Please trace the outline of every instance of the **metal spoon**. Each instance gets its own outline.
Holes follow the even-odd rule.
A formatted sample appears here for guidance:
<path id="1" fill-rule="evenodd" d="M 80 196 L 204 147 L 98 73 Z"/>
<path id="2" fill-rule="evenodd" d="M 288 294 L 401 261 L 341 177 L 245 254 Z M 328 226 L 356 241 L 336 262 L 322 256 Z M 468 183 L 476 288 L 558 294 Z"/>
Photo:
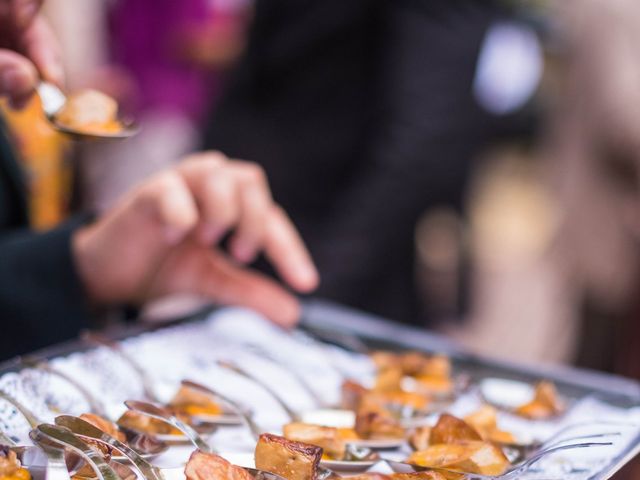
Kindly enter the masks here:
<path id="1" fill-rule="evenodd" d="M 138 472 L 147 480 L 165 480 L 160 470 L 148 462 L 143 458 L 134 450 L 124 443 L 80 418 L 67 415 L 57 416 L 55 420 L 56 425 L 68 428 L 77 435 L 88 437 L 113 447 L 122 453 L 131 463 Z"/>
<path id="2" fill-rule="evenodd" d="M 41 81 L 36 89 L 41 101 L 42 106 L 45 116 L 55 130 L 78 139 L 110 139 L 115 140 L 128 138 L 134 135 L 139 131 L 139 127 L 133 123 L 119 120 L 122 127 L 118 132 L 108 133 L 89 133 L 62 125 L 56 119 L 56 115 L 66 103 L 67 99 L 65 95 L 57 86 L 45 81 Z"/>
<path id="3" fill-rule="evenodd" d="M 196 430 L 179 419 L 168 409 L 162 406 L 142 401 L 128 400 L 124 402 L 127 408 L 164 422 L 179 430 L 198 448 L 204 452 L 209 453 L 216 453 Z"/>
<path id="4" fill-rule="evenodd" d="M 250 414 L 236 402 L 228 397 L 210 388 L 198 383 L 188 380 L 184 380 L 180 383 L 185 386 L 199 391 L 221 401 L 242 418 L 244 424 L 248 428 L 255 440 L 257 440 L 263 431 L 255 422 Z"/>
<path id="5" fill-rule="evenodd" d="M 121 480 L 117 473 L 113 470 L 99 453 L 79 438 L 72 432 L 69 429 L 55 425 L 47 424 L 41 424 L 33 431 L 36 438 L 43 438 L 49 441 L 65 447 L 78 454 L 93 468 L 99 480 Z"/>

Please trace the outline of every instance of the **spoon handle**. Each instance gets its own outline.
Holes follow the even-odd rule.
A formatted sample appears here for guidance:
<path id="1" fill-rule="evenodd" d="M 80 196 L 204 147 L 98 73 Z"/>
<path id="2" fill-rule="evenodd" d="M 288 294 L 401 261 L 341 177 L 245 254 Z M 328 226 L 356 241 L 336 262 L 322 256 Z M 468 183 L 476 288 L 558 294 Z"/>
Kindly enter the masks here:
<path id="1" fill-rule="evenodd" d="M 228 361 L 218 360 L 218 365 L 239 375 L 249 380 L 258 385 L 268 392 L 276 402 L 280 405 L 292 422 L 296 422 L 301 421 L 300 416 L 294 411 L 291 408 L 284 400 L 279 393 L 268 384 L 262 380 L 243 369 L 234 363 Z"/>
<path id="2" fill-rule="evenodd" d="M 91 344 L 105 347 L 115 354 L 119 356 L 123 361 L 129 365 L 139 378 L 142 386 L 145 397 L 152 402 L 159 402 L 157 395 L 147 373 L 141 365 L 130 355 L 124 350 L 120 344 L 94 332 L 87 331 L 82 334 L 82 339 Z"/>
<path id="3" fill-rule="evenodd" d="M 28 423 L 31 428 L 35 428 L 42 422 L 25 406 L 14 397 L 11 395 L 1 390 L 0 391 L 0 399 L 4 400 L 12 405 L 25 419 Z"/>

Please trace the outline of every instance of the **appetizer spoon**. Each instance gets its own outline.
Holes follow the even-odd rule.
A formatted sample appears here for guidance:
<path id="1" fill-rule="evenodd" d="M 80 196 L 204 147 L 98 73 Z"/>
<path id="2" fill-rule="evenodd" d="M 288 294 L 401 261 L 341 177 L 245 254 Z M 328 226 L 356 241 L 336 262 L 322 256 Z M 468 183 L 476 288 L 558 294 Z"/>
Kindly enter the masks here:
<path id="1" fill-rule="evenodd" d="M 112 469 L 100 454 L 68 429 L 56 425 L 42 424 L 37 427 L 33 432 L 36 439 L 41 438 L 66 448 L 81 456 L 92 468 L 95 472 L 99 480 L 121 480 L 117 473 Z"/>
<path id="2" fill-rule="evenodd" d="M 65 415 L 59 416 L 55 419 L 56 425 L 67 428 L 77 435 L 90 438 L 113 447 L 122 453 L 142 476 L 145 480 L 165 480 L 160 470 L 152 465 L 129 446 L 91 424 L 77 417 Z"/>
<path id="3" fill-rule="evenodd" d="M 225 404 L 238 415 L 242 418 L 244 424 L 248 428 L 255 440 L 257 440 L 263 431 L 254 421 L 251 414 L 249 413 L 235 401 L 224 395 L 210 388 L 198 383 L 188 380 L 184 380 L 180 383 L 185 386 L 194 389 L 203 393 L 209 395 L 213 398 L 218 399 Z"/>
<path id="4" fill-rule="evenodd" d="M 204 452 L 210 453 L 214 453 L 212 449 L 196 430 L 179 419 L 168 409 L 162 406 L 142 401 L 128 400 L 124 402 L 127 408 L 164 422 L 179 430 L 198 448 Z"/>
<path id="5" fill-rule="evenodd" d="M 120 131 L 111 133 L 88 133 L 81 130 L 62 125 L 56 120 L 56 114 L 60 111 L 67 101 L 67 97 L 58 87 L 51 83 L 45 81 L 41 81 L 36 89 L 41 101 L 42 106 L 45 116 L 53 128 L 62 133 L 69 135 L 78 139 L 126 139 L 136 134 L 139 129 L 135 124 L 119 120 L 122 127 Z"/>

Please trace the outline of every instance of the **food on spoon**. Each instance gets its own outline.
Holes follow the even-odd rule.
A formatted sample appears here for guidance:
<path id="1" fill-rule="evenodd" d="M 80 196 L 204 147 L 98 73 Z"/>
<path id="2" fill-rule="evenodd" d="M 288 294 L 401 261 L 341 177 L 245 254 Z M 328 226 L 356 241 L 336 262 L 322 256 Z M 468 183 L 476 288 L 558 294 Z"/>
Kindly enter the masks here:
<path id="1" fill-rule="evenodd" d="M 0 480 L 31 480 L 31 476 L 29 472 L 26 468 L 23 468 L 15 452 L 4 446 L 0 446 Z"/>
<path id="2" fill-rule="evenodd" d="M 66 102 L 62 107 L 55 115 L 55 122 L 59 125 L 63 127 L 89 134 L 106 135 L 120 132 L 123 128 L 117 117 L 118 109 L 118 105 L 114 99 L 98 91 L 89 89 L 85 89 L 68 96 Z"/>
<path id="3" fill-rule="evenodd" d="M 187 480 L 255 480 L 249 472 L 243 468 L 232 464 L 222 457 L 218 455 L 210 453 L 206 453 L 196 449 L 191 455 L 185 467 L 184 473 Z"/>
<path id="4" fill-rule="evenodd" d="M 355 431 L 359 437 L 365 439 L 398 439 L 403 438 L 405 434 L 405 430 L 397 418 L 392 413 L 382 406 L 374 402 L 362 402 L 356 414 Z"/>
<path id="5" fill-rule="evenodd" d="M 507 458 L 499 447 L 489 442 L 477 441 L 470 441 L 464 444 L 437 444 L 411 454 L 407 462 L 424 467 L 443 468 L 468 473 L 486 475 L 501 475 L 506 471 L 510 464 Z"/>
<path id="6" fill-rule="evenodd" d="M 255 449 L 255 462 L 256 468 L 282 476 L 287 480 L 317 480 L 319 463 L 322 457 L 322 448 L 304 443 L 289 440 L 281 436 L 265 433 L 260 436 Z"/>
<path id="7" fill-rule="evenodd" d="M 197 415 L 219 415 L 224 412 L 221 407 L 209 394 L 183 384 L 169 403 L 169 407 L 175 411 L 183 413 L 190 416 Z"/>
<path id="8" fill-rule="evenodd" d="M 476 411 L 464 417 L 464 421 L 471 426 L 481 435 L 484 440 L 500 443 L 515 443 L 516 439 L 510 432 L 504 431 L 499 429 L 497 423 L 497 413 L 496 409 L 488 405 L 485 405 Z"/>
<path id="9" fill-rule="evenodd" d="M 478 432 L 471 426 L 464 421 L 450 414 L 442 414 L 439 418 L 437 424 L 430 430 L 429 445 L 446 444 L 456 444 L 465 443 L 471 441 L 479 441 L 483 439 Z"/>
<path id="10" fill-rule="evenodd" d="M 515 413 L 526 418 L 535 420 L 548 419 L 562 413 L 565 407 L 558 394 L 555 386 L 552 382 L 546 381 L 542 381 L 537 384 L 535 388 L 534 398 L 529 402 L 515 409 Z"/>
<path id="11" fill-rule="evenodd" d="M 144 414 L 130 410 L 128 410 L 117 420 L 117 424 L 135 431 L 141 432 L 153 435 L 183 435 L 181 431 L 175 428 L 167 423 Z"/>
<path id="12" fill-rule="evenodd" d="M 122 442 L 126 442 L 126 435 L 122 432 L 121 432 L 116 424 L 98 415 L 90 413 L 83 413 L 79 418 L 89 423 L 104 432 Z"/>
<path id="13" fill-rule="evenodd" d="M 402 390 L 401 384 L 403 376 L 403 370 L 399 367 L 389 367 L 379 371 L 377 375 L 375 385 L 373 389 L 376 392 L 393 392 Z"/>
<path id="14" fill-rule="evenodd" d="M 284 437 L 290 440 L 315 445 L 322 448 L 325 456 L 331 459 L 340 460 L 344 459 L 346 448 L 346 444 L 337 428 L 316 425 L 299 422 L 295 422 L 287 424 L 283 428 Z"/>

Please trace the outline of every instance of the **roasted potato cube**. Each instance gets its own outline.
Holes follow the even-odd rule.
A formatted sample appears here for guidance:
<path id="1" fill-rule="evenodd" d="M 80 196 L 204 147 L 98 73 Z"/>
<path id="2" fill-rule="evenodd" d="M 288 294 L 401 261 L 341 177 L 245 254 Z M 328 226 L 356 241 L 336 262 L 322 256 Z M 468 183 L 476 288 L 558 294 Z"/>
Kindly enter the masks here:
<path id="1" fill-rule="evenodd" d="M 379 371 L 373 390 L 377 392 L 393 392 L 402 390 L 401 381 L 402 383 L 403 373 L 401 367 L 390 367 Z"/>
<path id="2" fill-rule="evenodd" d="M 290 440 L 296 441 L 318 446 L 322 448 L 325 455 L 333 459 L 339 460 L 344 458 L 346 445 L 337 428 L 308 424 L 300 422 L 287 423 L 283 428 L 284 437 Z"/>
<path id="3" fill-rule="evenodd" d="M 405 375 L 414 376 L 420 373 L 426 366 L 429 361 L 429 359 L 427 355 L 421 352 L 414 351 L 410 351 L 405 353 L 401 355 L 400 360 L 401 367 Z"/>
<path id="4" fill-rule="evenodd" d="M 462 420 L 449 414 L 442 414 L 435 426 L 431 429 L 429 441 L 430 445 L 445 444 L 455 444 L 464 443 L 470 441 L 478 441 L 483 439 L 479 433 L 472 427 Z"/>
<path id="5" fill-rule="evenodd" d="M 378 370 L 400 366 L 401 362 L 399 355 L 393 352 L 385 351 L 376 351 L 371 354 L 371 358 L 375 365 Z"/>
<path id="6" fill-rule="evenodd" d="M 253 480 L 253 476 L 243 468 L 232 464 L 225 459 L 216 454 L 208 453 L 196 450 L 191 455 L 186 465 L 184 473 L 187 480 Z"/>
<path id="7" fill-rule="evenodd" d="M 355 411 L 358 407 L 362 398 L 368 391 L 368 389 L 356 382 L 352 380 L 345 380 L 342 385 L 341 391 L 342 395 L 342 407 L 348 410 L 353 410 Z"/>
<path id="8" fill-rule="evenodd" d="M 318 468 L 323 452 L 321 447 L 300 442 L 292 441 L 280 436 L 269 434 L 261 434 L 255 449 L 255 462 L 256 468 L 280 475 L 287 480 L 316 480 L 318 473 Z"/>
<path id="9" fill-rule="evenodd" d="M 359 437 L 366 439 L 376 439 L 399 438 L 404 437 L 405 431 L 399 421 L 386 409 L 376 404 L 362 404 L 356 415 L 355 430 Z"/>
<path id="10" fill-rule="evenodd" d="M 31 480 L 31 475 L 27 469 L 23 468 L 15 452 L 4 446 L 0 446 L 0 480 Z"/>

